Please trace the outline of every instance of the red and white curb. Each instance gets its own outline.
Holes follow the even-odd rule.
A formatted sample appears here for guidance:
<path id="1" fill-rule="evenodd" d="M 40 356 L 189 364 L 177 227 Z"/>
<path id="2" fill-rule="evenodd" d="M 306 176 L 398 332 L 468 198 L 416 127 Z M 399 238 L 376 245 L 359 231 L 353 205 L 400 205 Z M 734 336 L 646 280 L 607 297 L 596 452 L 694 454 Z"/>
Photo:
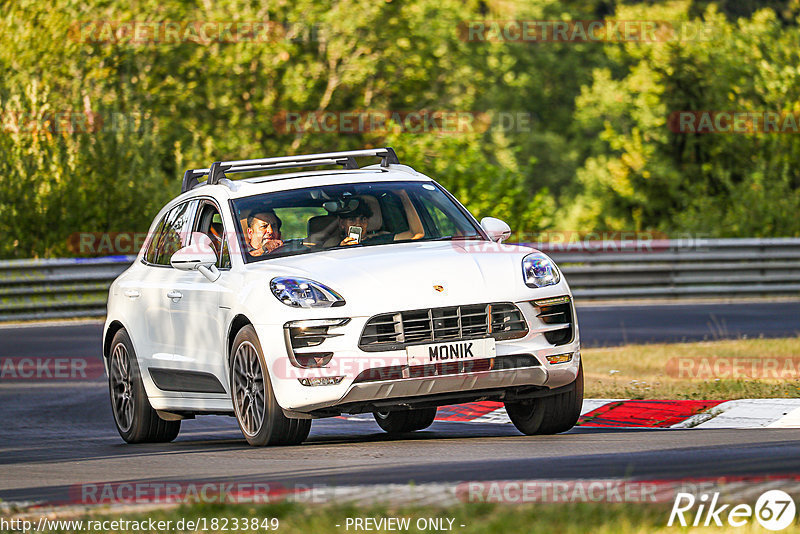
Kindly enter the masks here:
<path id="1" fill-rule="evenodd" d="M 749 399 L 725 401 L 721 400 L 641 400 L 619 399 L 585 399 L 577 426 L 594 427 L 694 428 L 708 429 L 719 428 L 800 428 L 800 399 Z M 483 401 L 456 405 L 439 407 L 435 421 L 499 424 L 509 424 L 510 420 L 501 402 Z M 373 416 L 366 414 L 343 417 L 355 420 L 371 420 Z"/>

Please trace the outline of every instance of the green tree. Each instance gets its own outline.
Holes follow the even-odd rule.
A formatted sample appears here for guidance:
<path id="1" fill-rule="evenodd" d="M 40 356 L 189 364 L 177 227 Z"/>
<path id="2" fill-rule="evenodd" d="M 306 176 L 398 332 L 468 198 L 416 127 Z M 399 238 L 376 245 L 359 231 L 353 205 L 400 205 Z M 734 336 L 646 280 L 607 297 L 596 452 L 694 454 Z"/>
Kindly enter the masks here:
<path id="1" fill-rule="evenodd" d="M 791 164 L 800 146 L 799 136 L 770 133 L 736 134 L 702 134 L 671 131 L 668 121 L 671 114 L 682 111 L 741 111 L 798 113 L 800 74 L 797 70 L 800 34 L 795 27 L 783 28 L 772 10 L 760 10 L 750 19 L 730 21 L 711 7 L 701 19 L 688 19 L 688 2 L 659 8 L 641 6 L 620 8 L 618 16 L 625 19 L 681 20 L 698 30 L 714 29 L 706 39 L 677 40 L 654 44 L 626 43 L 619 45 L 620 55 L 636 61 L 622 77 L 614 77 L 609 69 L 595 69 L 592 85 L 585 88 L 578 100 L 576 119 L 591 142 L 589 155 L 577 174 L 576 195 L 578 199 L 570 213 L 569 223 L 584 228 L 607 230 L 661 230 L 667 233 L 694 232 L 715 236 L 757 236 L 800 235 L 800 220 L 795 215 L 800 207 L 800 174 Z"/>

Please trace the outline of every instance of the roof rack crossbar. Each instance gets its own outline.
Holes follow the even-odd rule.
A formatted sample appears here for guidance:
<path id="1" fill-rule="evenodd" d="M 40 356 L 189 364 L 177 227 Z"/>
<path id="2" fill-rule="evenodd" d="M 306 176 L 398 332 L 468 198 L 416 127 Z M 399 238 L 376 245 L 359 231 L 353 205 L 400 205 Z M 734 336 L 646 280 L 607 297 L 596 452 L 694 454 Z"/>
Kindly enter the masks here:
<path id="1" fill-rule="evenodd" d="M 226 173 L 235 173 L 252 172 L 313 166 L 336 165 L 342 165 L 345 170 L 359 169 L 355 157 L 381 157 L 381 166 L 386 167 L 391 164 L 400 164 L 397 155 L 391 147 L 384 148 L 359 150 L 327 153 L 246 160 L 224 161 L 214 162 L 209 169 L 201 169 L 187 170 L 184 175 L 181 192 L 185 192 L 201 184 L 199 179 L 204 176 L 208 176 L 205 184 L 210 185 L 217 184 L 222 179 L 226 177 Z"/>

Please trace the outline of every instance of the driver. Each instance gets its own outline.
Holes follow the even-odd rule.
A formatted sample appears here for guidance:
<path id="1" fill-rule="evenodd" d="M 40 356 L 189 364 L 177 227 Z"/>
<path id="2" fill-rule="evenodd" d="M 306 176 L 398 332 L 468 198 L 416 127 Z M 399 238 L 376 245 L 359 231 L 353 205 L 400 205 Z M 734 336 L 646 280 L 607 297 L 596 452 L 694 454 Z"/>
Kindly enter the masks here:
<path id="1" fill-rule="evenodd" d="M 281 228 L 282 222 L 272 209 L 254 213 L 247 217 L 247 237 L 248 253 L 252 256 L 256 257 L 265 254 L 269 254 L 284 244 L 281 238 Z"/>

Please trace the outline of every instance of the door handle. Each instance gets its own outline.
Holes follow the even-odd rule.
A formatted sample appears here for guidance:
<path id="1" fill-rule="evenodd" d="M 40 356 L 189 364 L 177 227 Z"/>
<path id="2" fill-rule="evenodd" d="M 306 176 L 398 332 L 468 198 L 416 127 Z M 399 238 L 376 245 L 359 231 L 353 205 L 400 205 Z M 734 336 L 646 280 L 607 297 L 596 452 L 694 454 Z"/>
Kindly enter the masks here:
<path id="1" fill-rule="evenodd" d="M 138 298 L 140 296 L 140 292 L 137 290 L 125 290 L 124 293 L 125 296 L 132 299 Z"/>
<path id="2" fill-rule="evenodd" d="M 181 299 L 183 295 L 180 291 L 174 290 L 172 290 L 168 292 L 166 296 L 171 299 L 175 302 L 176 302 Z"/>

